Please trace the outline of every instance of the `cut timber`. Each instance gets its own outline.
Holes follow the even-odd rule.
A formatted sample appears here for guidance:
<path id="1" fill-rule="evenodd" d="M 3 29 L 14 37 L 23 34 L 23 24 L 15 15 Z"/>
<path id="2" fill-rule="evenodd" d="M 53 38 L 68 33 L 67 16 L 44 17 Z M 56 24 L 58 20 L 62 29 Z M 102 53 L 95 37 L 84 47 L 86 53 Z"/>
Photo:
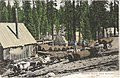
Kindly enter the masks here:
<path id="1" fill-rule="evenodd" d="M 90 52 L 87 50 L 83 50 L 85 51 L 80 51 L 76 53 L 79 54 L 81 58 L 87 57 L 90 56 Z"/>
<path id="2" fill-rule="evenodd" d="M 106 54 L 115 53 L 119 53 L 119 51 L 117 47 L 116 49 L 112 49 L 108 51 L 102 52 L 98 52 L 98 54 Z"/>

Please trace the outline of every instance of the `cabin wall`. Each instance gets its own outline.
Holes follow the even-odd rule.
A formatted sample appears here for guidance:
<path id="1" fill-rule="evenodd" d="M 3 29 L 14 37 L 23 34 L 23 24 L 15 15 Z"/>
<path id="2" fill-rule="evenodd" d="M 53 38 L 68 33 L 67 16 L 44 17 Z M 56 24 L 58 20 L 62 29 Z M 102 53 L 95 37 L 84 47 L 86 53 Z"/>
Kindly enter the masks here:
<path id="1" fill-rule="evenodd" d="M 36 50 L 37 52 L 36 47 L 35 45 L 29 45 L 28 49 L 29 47 L 29 53 L 30 51 L 29 56 L 35 56 L 36 54 Z"/>
<path id="2" fill-rule="evenodd" d="M 4 53 L 3 51 L 4 55 L 3 53 L 4 57 L 4 60 L 7 59 L 17 60 L 27 58 L 33 56 L 35 56 L 36 52 L 35 47 L 35 45 L 28 45 L 26 46 L 14 48 L 4 49 Z"/>
<path id="3" fill-rule="evenodd" d="M 7 49 L 4 49 L 3 52 L 3 58 L 4 60 L 9 59 L 10 59 L 10 55 L 8 47 Z"/>
<path id="4" fill-rule="evenodd" d="M 0 60 L 3 60 L 3 48 L 0 44 Z"/>

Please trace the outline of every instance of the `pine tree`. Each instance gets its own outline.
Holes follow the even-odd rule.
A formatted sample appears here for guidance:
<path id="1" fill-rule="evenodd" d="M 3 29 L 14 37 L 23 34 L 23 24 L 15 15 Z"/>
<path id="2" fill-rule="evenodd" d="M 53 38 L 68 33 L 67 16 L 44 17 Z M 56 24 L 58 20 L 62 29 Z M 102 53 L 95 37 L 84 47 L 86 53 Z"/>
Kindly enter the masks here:
<path id="1" fill-rule="evenodd" d="M 84 39 L 91 39 L 91 33 L 90 29 L 89 16 L 89 8 L 88 1 L 84 1 L 80 2 L 80 29 L 79 30 L 82 34 Z"/>
<path id="2" fill-rule="evenodd" d="M 52 39 L 54 39 L 53 36 L 54 38 L 53 34 L 54 36 L 53 31 L 53 27 L 55 18 L 54 15 L 54 1 L 52 0 L 48 1 L 47 2 L 47 12 L 48 24 L 50 26 L 52 37 Z"/>
<path id="3" fill-rule="evenodd" d="M 10 13 L 12 14 L 8 14 L 10 15 L 7 17 L 11 17 L 10 21 L 13 22 L 15 22 L 15 8 L 17 8 L 17 11 L 18 15 L 17 13 L 18 17 L 18 21 L 19 23 L 23 23 L 24 18 L 23 11 L 22 7 L 19 6 L 20 3 L 18 1 L 14 0 L 14 5 L 10 8 L 12 9 L 8 8 L 9 12 Z M 9 7 L 11 6 L 9 5 L 8 5 Z"/>
<path id="4" fill-rule="evenodd" d="M 18 7 L 18 22 L 23 23 L 24 19 L 24 16 L 23 18 L 24 14 L 23 9 L 20 7 Z"/>
<path id="5" fill-rule="evenodd" d="M 75 11 L 75 0 L 73 0 L 72 4 L 73 3 L 72 5 L 73 9 L 72 13 L 73 11 L 73 20 L 72 24 L 73 28 L 73 39 L 75 44 L 76 40 L 76 21 L 75 14 L 76 16 Z"/>
<path id="6" fill-rule="evenodd" d="M 68 43 L 69 45 L 69 42 L 73 40 L 73 29 L 72 24 L 73 26 L 72 22 L 73 24 L 73 11 L 72 13 L 73 9 L 72 4 L 70 0 L 69 1 L 65 1 L 65 7 L 64 5 L 65 10 L 64 13 L 64 17 L 63 21 L 64 19 L 64 24 L 66 28 L 66 31 Z"/>
<path id="7" fill-rule="evenodd" d="M 76 12 L 75 16 L 76 14 L 76 24 L 77 30 L 79 33 L 79 39 L 78 43 L 80 44 L 81 38 L 80 34 L 81 36 L 81 29 L 80 20 L 80 16 L 82 11 L 81 10 L 81 5 L 80 7 L 81 1 L 77 0 L 76 10 L 75 14 Z"/>
<path id="8" fill-rule="evenodd" d="M 99 36 L 100 34 L 100 30 L 102 26 L 104 30 L 104 28 L 106 23 L 106 18 L 105 14 L 107 11 L 106 12 L 106 7 L 107 1 L 92 1 L 92 3 L 90 7 L 90 25 L 93 39 L 96 39 L 96 35 L 99 37 L 97 39 L 101 38 Z M 98 31 L 98 33 L 95 32 Z"/>
<path id="9" fill-rule="evenodd" d="M 59 21 L 60 25 L 63 25 L 64 23 L 64 7 L 60 6 L 59 13 Z"/>
<path id="10" fill-rule="evenodd" d="M 0 3 L 0 22 L 7 22 L 8 20 L 8 12 L 6 4 L 4 0 L 1 0 Z"/>
<path id="11" fill-rule="evenodd" d="M 29 1 L 25 1 L 23 2 L 24 16 L 24 21 L 23 21 L 25 25 L 32 35 L 35 37 L 34 22 L 33 24 L 32 13 L 31 5 Z"/>
<path id="12" fill-rule="evenodd" d="M 34 28 L 35 39 L 37 39 L 38 35 L 38 23 L 39 23 L 37 11 L 35 6 L 35 2 L 33 0 L 33 2 L 32 15 Z"/>
<path id="13" fill-rule="evenodd" d="M 42 11 L 43 7 L 42 9 L 42 4 L 40 0 L 39 0 L 37 1 L 36 2 L 36 8 L 38 16 L 37 21 L 38 19 L 38 28 L 37 26 L 38 32 L 38 36 L 39 40 L 42 32 L 42 22 L 41 24 L 42 20 L 41 22 L 42 18 Z"/>
<path id="14" fill-rule="evenodd" d="M 56 28 L 57 34 L 60 28 L 60 21 L 59 12 L 56 8 L 55 11 L 55 15 L 56 13 L 55 18 L 55 22 Z"/>
<path id="15" fill-rule="evenodd" d="M 50 32 L 49 26 L 48 26 L 47 13 L 47 7 L 44 1 L 42 1 L 42 18 L 41 16 L 42 20 L 41 18 L 42 28 L 43 32 L 42 32 L 45 36 L 47 32 Z"/>
<path id="16" fill-rule="evenodd" d="M 7 9 L 8 11 L 8 17 L 7 15 L 8 19 L 8 22 L 13 22 L 12 18 L 13 20 L 12 13 L 12 8 L 10 4 L 10 1 L 8 1 Z"/>
<path id="17" fill-rule="evenodd" d="M 116 36 L 116 27 L 118 32 L 119 28 L 118 23 L 119 19 L 118 21 L 119 17 L 119 10 L 118 12 L 119 8 L 119 1 L 115 0 L 114 1 L 114 7 L 113 5 L 114 8 L 113 13 L 114 19 L 113 17 L 114 21 L 113 19 L 114 25 L 114 36 Z"/>

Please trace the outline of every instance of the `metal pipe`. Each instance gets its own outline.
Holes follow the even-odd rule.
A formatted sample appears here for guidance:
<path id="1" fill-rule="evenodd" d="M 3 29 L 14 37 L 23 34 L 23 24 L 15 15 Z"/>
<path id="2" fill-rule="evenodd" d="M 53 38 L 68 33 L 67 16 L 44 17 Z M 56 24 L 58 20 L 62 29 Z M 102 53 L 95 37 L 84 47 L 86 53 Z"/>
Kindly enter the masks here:
<path id="1" fill-rule="evenodd" d="M 18 17 L 17 8 L 15 8 L 15 20 L 16 32 L 16 36 L 18 39 Z"/>

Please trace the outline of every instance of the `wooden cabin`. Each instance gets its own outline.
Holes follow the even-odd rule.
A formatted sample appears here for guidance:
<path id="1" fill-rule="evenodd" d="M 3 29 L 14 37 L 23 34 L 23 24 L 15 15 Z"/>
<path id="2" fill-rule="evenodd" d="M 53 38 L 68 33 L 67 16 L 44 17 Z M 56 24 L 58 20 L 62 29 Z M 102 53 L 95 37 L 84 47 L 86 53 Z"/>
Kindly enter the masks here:
<path id="1" fill-rule="evenodd" d="M 18 23 L 17 31 L 16 28 L 16 24 L 14 23 L 0 23 L 0 60 L 4 60 L 8 59 L 17 60 L 27 58 L 35 55 L 36 53 L 36 43 L 37 43 L 36 41 L 27 29 L 23 23 Z"/>

